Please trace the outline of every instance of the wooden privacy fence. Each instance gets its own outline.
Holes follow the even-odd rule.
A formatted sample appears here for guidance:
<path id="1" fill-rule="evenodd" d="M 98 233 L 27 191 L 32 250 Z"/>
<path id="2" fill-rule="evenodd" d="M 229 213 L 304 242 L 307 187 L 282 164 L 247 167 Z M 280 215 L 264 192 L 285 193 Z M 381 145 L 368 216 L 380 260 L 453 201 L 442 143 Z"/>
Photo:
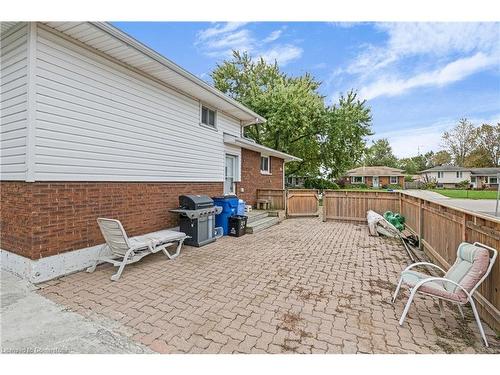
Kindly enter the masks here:
<path id="1" fill-rule="evenodd" d="M 366 211 L 371 209 L 381 214 L 388 210 L 399 212 L 406 218 L 406 227 L 419 236 L 421 246 L 427 255 L 436 263 L 447 269 L 454 263 L 458 246 L 461 242 L 466 241 L 472 243 L 477 241 L 500 250 L 500 219 L 450 206 L 444 203 L 429 200 L 413 196 L 403 192 L 356 192 L 326 191 L 323 197 L 323 220 L 356 221 L 362 222 L 366 220 Z M 496 329 L 500 329 L 500 259 L 497 260 L 489 276 L 482 284 L 475 296 L 480 305 L 479 310 L 483 319 Z"/>
<path id="2" fill-rule="evenodd" d="M 319 216 L 319 196 L 317 190 L 309 189 L 292 189 L 288 190 L 280 189 L 257 189 L 257 199 L 266 199 L 270 205 L 270 209 L 279 210 L 286 210 L 287 217 L 312 216 Z"/>
<path id="3" fill-rule="evenodd" d="M 286 197 L 287 217 L 312 216 L 319 216 L 319 195 L 317 190 L 311 189 L 288 189 Z"/>
<path id="4" fill-rule="evenodd" d="M 267 199 L 270 204 L 270 209 L 279 210 L 286 210 L 286 191 L 282 189 L 257 189 L 257 199 Z"/>

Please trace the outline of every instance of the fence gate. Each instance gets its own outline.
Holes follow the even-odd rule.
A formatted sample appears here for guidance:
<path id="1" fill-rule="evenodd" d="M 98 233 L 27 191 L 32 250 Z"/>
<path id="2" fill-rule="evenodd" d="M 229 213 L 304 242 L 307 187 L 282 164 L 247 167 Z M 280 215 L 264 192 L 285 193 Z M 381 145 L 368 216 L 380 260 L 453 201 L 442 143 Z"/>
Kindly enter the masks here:
<path id="1" fill-rule="evenodd" d="M 317 190 L 309 189 L 289 189 L 287 192 L 287 217 L 296 217 L 319 216 L 319 198 Z"/>

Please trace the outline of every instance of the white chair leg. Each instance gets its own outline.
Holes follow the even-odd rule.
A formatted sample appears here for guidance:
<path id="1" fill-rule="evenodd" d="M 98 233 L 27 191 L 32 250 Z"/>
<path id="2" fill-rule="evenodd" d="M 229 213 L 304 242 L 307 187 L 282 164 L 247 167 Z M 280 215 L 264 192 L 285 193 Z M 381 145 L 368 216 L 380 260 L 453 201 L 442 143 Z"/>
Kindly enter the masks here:
<path id="1" fill-rule="evenodd" d="M 480 319 L 474 302 L 472 297 L 470 297 L 469 300 L 478 326 L 481 334 L 482 338 L 484 341 L 486 347 L 489 347 L 489 345 L 486 338 L 482 324 Z"/>
<path id="2" fill-rule="evenodd" d="M 415 295 L 416 291 L 415 289 L 412 289 L 409 298 L 405 307 L 402 315 L 399 321 L 399 322 L 400 327 L 403 323 L 406 317 L 412 302 Z"/>
<path id="3" fill-rule="evenodd" d="M 462 318 L 463 319 L 465 319 L 465 316 L 461 305 L 459 304 L 457 304 L 457 307 Z"/>
<path id="4" fill-rule="evenodd" d="M 392 303 L 394 303 L 398 295 L 402 284 L 403 279 L 401 276 L 400 279 L 398 283 L 397 287 L 394 294 L 392 298 Z"/>
<path id="5" fill-rule="evenodd" d="M 99 250 L 98 254 L 94 263 L 92 266 L 86 269 L 86 272 L 91 273 L 95 271 L 96 267 L 98 264 L 101 257 L 101 254 L 103 250 L 107 245 L 103 245 Z"/>
<path id="6" fill-rule="evenodd" d="M 181 239 L 180 241 L 179 239 L 178 245 L 174 254 L 170 254 L 165 246 L 164 248 L 163 246 L 162 250 L 169 259 L 175 259 L 180 253 L 184 240 L 185 239 Z"/>
<path id="7" fill-rule="evenodd" d="M 111 278 L 112 281 L 116 281 L 120 278 L 123 271 L 125 267 L 128 263 L 129 258 L 132 252 L 132 249 L 129 249 L 124 256 L 122 261 L 116 274 L 112 275 Z"/>

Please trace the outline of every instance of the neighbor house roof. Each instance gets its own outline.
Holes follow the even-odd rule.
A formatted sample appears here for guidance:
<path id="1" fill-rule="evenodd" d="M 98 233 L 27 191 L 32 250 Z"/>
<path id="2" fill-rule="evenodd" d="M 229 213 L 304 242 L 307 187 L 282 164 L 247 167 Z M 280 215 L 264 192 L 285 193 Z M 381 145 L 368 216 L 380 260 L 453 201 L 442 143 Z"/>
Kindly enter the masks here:
<path id="1" fill-rule="evenodd" d="M 470 171 L 470 168 L 467 168 L 449 165 L 440 165 L 442 166 L 438 166 L 434 167 L 421 171 L 421 173 L 425 172 L 452 171 Z"/>
<path id="2" fill-rule="evenodd" d="M 482 176 L 491 175 L 495 175 L 495 176 L 500 173 L 500 168 L 472 168 L 471 170 L 471 174 L 475 176 Z"/>
<path id="3" fill-rule="evenodd" d="M 402 169 L 393 168 L 384 166 L 370 166 L 368 167 L 360 167 L 349 170 L 346 175 L 349 176 L 405 176 Z"/>
<path id="4" fill-rule="evenodd" d="M 242 148 L 247 149 L 261 153 L 267 156 L 272 156 L 283 159 L 285 162 L 296 161 L 302 161 L 302 159 L 288 154 L 283 152 L 278 151 L 268 147 L 261 145 L 250 139 L 237 137 L 226 133 L 224 133 L 224 143 L 231 145 L 237 146 Z"/>
<path id="5" fill-rule="evenodd" d="M 264 118 L 242 104 L 223 93 L 204 81 L 112 25 L 105 22 L 44 22 L 40 25 L 46 25 L 79 42 L 117 60 L 126 65 L 147 74 L 174 89 L 211 106 L 240 120 L 242 126 L 265 122 Z M 2 29 L 12 27 L 12 23 L 2 24 Z"/>

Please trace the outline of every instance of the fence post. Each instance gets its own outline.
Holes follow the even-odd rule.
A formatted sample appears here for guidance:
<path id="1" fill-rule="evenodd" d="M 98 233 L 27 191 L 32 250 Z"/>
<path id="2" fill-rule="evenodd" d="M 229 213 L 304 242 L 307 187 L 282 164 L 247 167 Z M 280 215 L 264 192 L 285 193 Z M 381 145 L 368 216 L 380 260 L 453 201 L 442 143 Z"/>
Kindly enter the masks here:
<path id="1" fill-rule="evenodd" d="M 467 229 L 466 225 L 467 221 L 467 214 L 465 213 L 463 213 L 462 231 L 462 241 L 465 242 L 467 241 Z"/>
<path id="2" fill-rule="evenodd" d="M 423 208 L 424 202 L 422 199 L 418 198 L 419 204 L 419 212 L 418 219 L 419 217 L 418 232 L 419 246 L 419 250 L 422 250 L 423 248 L 423 242 L 422 244 L 423 236 Z"/>

